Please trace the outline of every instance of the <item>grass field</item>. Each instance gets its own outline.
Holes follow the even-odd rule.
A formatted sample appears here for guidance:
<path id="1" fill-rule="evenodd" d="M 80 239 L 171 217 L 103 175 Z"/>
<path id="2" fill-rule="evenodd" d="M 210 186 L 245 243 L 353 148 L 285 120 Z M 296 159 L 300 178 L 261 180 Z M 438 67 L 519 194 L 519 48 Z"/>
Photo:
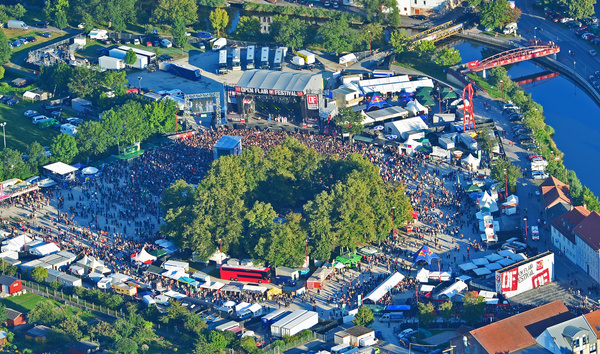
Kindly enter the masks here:
<path id="1" fill-rule="evenodd" d="M 21 101 L 17 105 L 11 106 L 0 104 L 0 122 L 7 122 L 5 128 L 7 148 L 15 149 L 24 152 L 31 143 L 35 141 L 39 142 L 43 146 L 50 146 L 53 139 L 60 133 L 52 128 L 42 129 L 31 123 L 31 120 L 23 115 L 26 110 L 35 110 L 41 113 L 40 104 L 38 103 L 25 102 Z M 3 147 L 3 141 L 0 141 L 0 146 Z"/>
<path id="2" fill-rule="evenodd" d="M 36 38 L 36 42 L 28 43 L 19 47 L 12 48 L 11 60 L 13 63 L 21 65 L 23 63 L 16 62 L 18 57 L 22 54 L 31 50 L 39 48 L 45 46 L 47 42 L 70 36 L 65 32 L 51 32 L 52 38 L 47 38 L 39 36 L 39 34 L 46 32 L 42 29 L 30 30 L 22 30 L 8 29 L 4 28 L 2 30 L 8 39 L 12 42 L 20 37 L 33 36 Z"/>
<path id="3" fill-rule="evenodd" d="M 8 297 L 0 300 L 2 304 L 17 311 L 26 313 L 27 312 L 34 308 L 37 303 L 41 301 L 48 300 L 42 296 L 36 295 L 32 293 L 28 293 L 23 295 L 12 297 Z M 57 302 L 49 299 L 57 306 L 62 306 Z"/>

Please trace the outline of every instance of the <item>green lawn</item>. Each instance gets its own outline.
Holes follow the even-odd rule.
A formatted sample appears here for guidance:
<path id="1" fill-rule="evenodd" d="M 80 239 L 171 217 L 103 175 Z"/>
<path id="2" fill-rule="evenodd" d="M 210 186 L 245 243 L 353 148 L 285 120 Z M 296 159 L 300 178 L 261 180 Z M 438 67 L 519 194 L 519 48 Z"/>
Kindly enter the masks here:
<path id="1" fill-rule="evenodd" d="M 15 149 L 24 152 L 30 144 L 35 141 L 39 142 L 42 146 L 50 146 L 53 140 L 60 132 L 51 128 L 41 129 L 31 123 L 31 120 L 23 115 L 26 110 L 35 110 L 41 113 L 40 103 L 25 102 L 21 101 L 17 105 L 11 106 L 0 104 L 0 122 L 7 122 L 5 127 L 7 148 Z M 4 142 L 0 141 L 1 148 Z"/>
<path id="2" fill-rule="evenodd" d="M 47 299 L 41 296 L 30 293 L 21 295 L 12 297 L 8 297 L 0 300 L 0 304 L 1 303 L 8 307 L 20 312 L 27 312 L 34 308 L 37 303 L 44 300 L 53 301 L 57 307 L 62 305 L 55 301 Z"/>

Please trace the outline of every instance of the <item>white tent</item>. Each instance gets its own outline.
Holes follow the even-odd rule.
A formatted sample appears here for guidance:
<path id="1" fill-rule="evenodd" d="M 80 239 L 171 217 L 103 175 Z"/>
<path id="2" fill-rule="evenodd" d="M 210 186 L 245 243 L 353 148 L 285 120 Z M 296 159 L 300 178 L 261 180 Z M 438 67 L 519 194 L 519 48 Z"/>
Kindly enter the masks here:
<path id="1" fill-rule="evenodd" d="M 491 274 L 491 271 L 489 269 L 485 268 L 476 268 L 478 269 L 474 269 L 473 271 L 477 276 L 481 276 Z"/>
<path id="2" fill-rule="evenodd" d="M 448 297 L 446 298 L 451 299 L 458 294 L 464 291 L 468 288 L 467 284 L 460 280 L 459 280 L 447 288 L 443 290 L 439 295 L 438 293 L 438 298 L 440 298 L 443 296 Z"/>
<path id="3" fill-rule="evenodd" d="M 448 272 L 444 272 L 434 271 L 429 273 L 429 279 L 436 280 L 446 281 L 450 280 L 451 277 L 449 273 Z"/>
<path id="4" fill-rule="evenodd" d="M 459 268 L 465 272 L 470 270 L 478 268 L 477 267 L 477 266 L 471 262 L 467 262 L 469 263 L 464 263 L 459 265 Z"/>
<path id="5" fill-rule="evenodd" d="M 380 299 L 405 278 L 402 274 L 396 272 L 390 276 L 376 288 L 372 291 L 364 298 L 365 300 L 369 299 L 375 302 L 379 301 Z"/>
<path id="6" fill-rule="evenodd" d="M 412 115 L 416 115 L 420 112 L 423 112 L 424 114 L 428 114 L 428 108 L 419 103 L 416 99 L 415 100 L 408 102 L 408 103 L 405 108 L 411 112 L 414 114 Z"/>
<path id="7" fill-rule="evenodd" d="M 429 278 L 429 270 L 422 268 L 422 269 L 418 271 L 417 276 L 416 274 L 415 279 L 421 283 L 427 283 Z"/>
<path id="8" fill-rule="evenodd" d="M 207 282 L 203 284 L 199 287 L 211 290 L 217 290 L 221 289 L 224 285 L 224 283 L 218 282 Z"/>
<path id="9" fill-rule="evenodd" d="M 40 256 L 45 256 L 60 252 L 60 248 L 54 243 L 46 243 L 31 249 L 30 251 L 33 255 Z"/>
<path id="10" fill-rule="evenodd" d="M 462 162 L 467 165 L 471 167 L 472 170 L 477 170 L 479 167 L 480 160 L 476 158 L 471 154 L 469 154 L 464 158 L 463 157 Z"/>
<path id="11" fill-rule="evenodd" d="M 427 285 L 423 284 L 425 285 L 421 285 L 420 292 L 429 292 L 434 291 L 432 290 L 436 287 L 432 285 Z"/>
<path id="12" fill-rule="evenodd" d="M 98 169 L 90 166 L 91 167 L 86 167 L 81 170 L 82 171 L 82 175 L 92 175 L 98 172 Z"/>
<path id="13" fill-rule="evenodd" d="M 478 266 L 483 266 L 490 263 L 489 262 L 486 258 L 481 257 L 483 258 L 476 258 L 472 260 L 472 263 Z"/>
<path id="14" fill-rule="evenodd" d="M 155 256 L 151 255 L 146 251 L 145 252 L 145 248 L 141 248 L 143 249 L 138 253 L 131 257 L 132 261 L 142 263 L 150 263 L 156 260 L 157 259 Z"/>
<path id="15" fill-rule="evenodd" d="M 11 251 L 15 251 L 17 252 L 22 251 L 25 244 L 31 242 L 32 240 L 31 238 L 25 235 L 21 235 L 5 241 L 3 241 L 1 249 L 2 252 Z"/>
<path id="16" fill-rule="evenodd" d="M 451 152 L 450 151 L 440 147 L 436 146 L 432 146 L 432 151 L 430 154 L 430 156 L 438 157 L 442 159 L 450 160 L 451 156 Z"/>

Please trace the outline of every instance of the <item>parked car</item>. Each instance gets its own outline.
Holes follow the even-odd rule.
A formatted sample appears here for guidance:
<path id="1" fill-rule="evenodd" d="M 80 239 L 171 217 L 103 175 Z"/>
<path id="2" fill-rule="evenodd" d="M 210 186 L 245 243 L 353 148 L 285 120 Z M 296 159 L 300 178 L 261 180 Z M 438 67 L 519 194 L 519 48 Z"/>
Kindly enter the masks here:
<path id="1" fill-rule="evenodd" d="M 598 53 L 594 50 L 592 49 L 591 51 L 590 49 L 588 53 L 592 56 L 596 56 Z"/>
<path id="2" fill-rule="evenodd" d="M 160 42 L 160 45 L 166 48 L 168 48 L 172 47 L 172 45 L 171 41 L 170 41 L 166 39 L 162 39 Z"/>
<path id="3" fill-rule="evenodd" d="M 5 104 L 10 100 L 14 98 L 15 97 L 8 95 L 10 96 L 5 96 L 0 99 L 0 103 Z"/>
<path id="4" fill-rule="evenodd" d="M 535 144 L 523 144 L 523 148 L 528 151 L 533 151 L 538 149 L 538 146 Z"/>
<path id="5" fill-rule="evenodd" d="M 35 23 L 35 27 L 42 28 L 47 28 L 49 24 L 49 22 L 44 21 L 40 21 Z"/>
<path id="6" fill-rule="evenodd" d="M 133 44 L 136 45 L 140 45 L 140 40 L 136 38 L 136 39 L 133 40 Z"/>
<path id="7" fill-rule="evenodd" d="M 37 40 L 36 38 L 32 36 L 27 36 L 29 37 L 24 37 L 24 39 L 25 39 L 29 42 L 36 42 Z"/>
<path id="8" fill-rule="evenodd" d="M 532 178 L 535 179 L 546 179 L 550 176 L 548 174 L 542 171 L 533 171 L 532 174 Z"/>
<path id="9" fill-rule="evenodd" d="M 513 122 L 516 121 L 523 121 L 524 119 L 524 115 L 520 113 L 515 113 L 517 112 L 513 113 L 509 116 L 509 121 Z"/>
<path id="10" fill-rule="evenodd" d="M 33 110 L 28 110 L 24 112 L 25 117 L 30 118 L 34 116 L 39 115 L 39 113 L 37 111 Z"/>
<path id="11" fill-rule="evenodd" d="M 165 54 L 161 54 L 163 55 L 160 55 L 158 59 L 162 61 L 169 61 L 173 60 L 173 57 L 169 55 Z"/>
<path id="12" fill-rule="evenodd" d="M 39 34 L 41 37 L 47 38 L 51 38 L 51 34 L 47 32 Z"/>
<path id="13" fill-rule="evenodd" d="M 334 9 L 338 9 L 339 7 L 339 6 L 338 2 L 333 2 L 333 7 Z"/>
<path id="14" fill-rule="evenodd" d="M 12 99 L 10 100 L 9 100 L 5 103 L 10 106 L 11 106 L 16 104 L 20 102 L 19 101 L 18 99 Z"/>
<path id="15" fill-rule="evenodd" d="M 147 47 L 152 47 L 153 45 L 151 41 L 147 41 L 146 44 Z"/>

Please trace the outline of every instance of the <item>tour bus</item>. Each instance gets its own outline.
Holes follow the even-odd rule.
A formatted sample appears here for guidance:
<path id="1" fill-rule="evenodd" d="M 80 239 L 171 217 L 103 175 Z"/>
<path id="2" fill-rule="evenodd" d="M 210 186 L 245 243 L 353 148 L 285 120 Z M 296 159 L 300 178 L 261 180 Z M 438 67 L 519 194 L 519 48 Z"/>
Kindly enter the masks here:
<path id="1" fill-rule="evenodd" d="M 254 61 L 254 57 L 255 47 L 254 45 L 250 45 L 247 49 L 247 57 L 246 62 L 247 60 L 246 69 L 247 70 L 251 70 L 255 68 Z"/>
<path id="2" fill-rule="evenodd" d="M 222 265 L 220 269 L 220 275 L 221 279 L 239 281 L 243 281 L 257 283 L 269 283 L 271 280 L 271 269 L 267 267 L 243 266 L 237 265 Z"/>
<path id="3" fill-rule="evenodd" d="M 262 47 L 261 52 L 261 69 L 267 70 L 270 68 L 269 65 L 269 47 Z"/>
<path id="4" fill-rule="evenodd" d="M 232 70 L 236 71 L 241 70 L 241 63 L 240 48 L 235 48 L 233 49 L 232 58 Z"/>
<path id="5" fill-rule="evenodd" d="M 228 72 L 227 54 L 227 50 L 225 49 L 224 49 L 219 52 L 219 68 L 218 70 L 219 74 L 227 74 Z"/>
<path id="6" fill-rule="evenodd" d="M 280 70 L 283 68 L 281 68 L 283 57 L 283 49 L 281 48 L 277 48 L 276 51 L 274 61 L 273 69 L 276 70 Z"/>
<path id="7" fill-rule="evenodd" d="M 331 354 L 342 354 L 346 353 L 352 349 L 352 348 L 350 345 L 346 344 L 340 344 L 336 346 L 332 348 L 331 349 Z"/>

